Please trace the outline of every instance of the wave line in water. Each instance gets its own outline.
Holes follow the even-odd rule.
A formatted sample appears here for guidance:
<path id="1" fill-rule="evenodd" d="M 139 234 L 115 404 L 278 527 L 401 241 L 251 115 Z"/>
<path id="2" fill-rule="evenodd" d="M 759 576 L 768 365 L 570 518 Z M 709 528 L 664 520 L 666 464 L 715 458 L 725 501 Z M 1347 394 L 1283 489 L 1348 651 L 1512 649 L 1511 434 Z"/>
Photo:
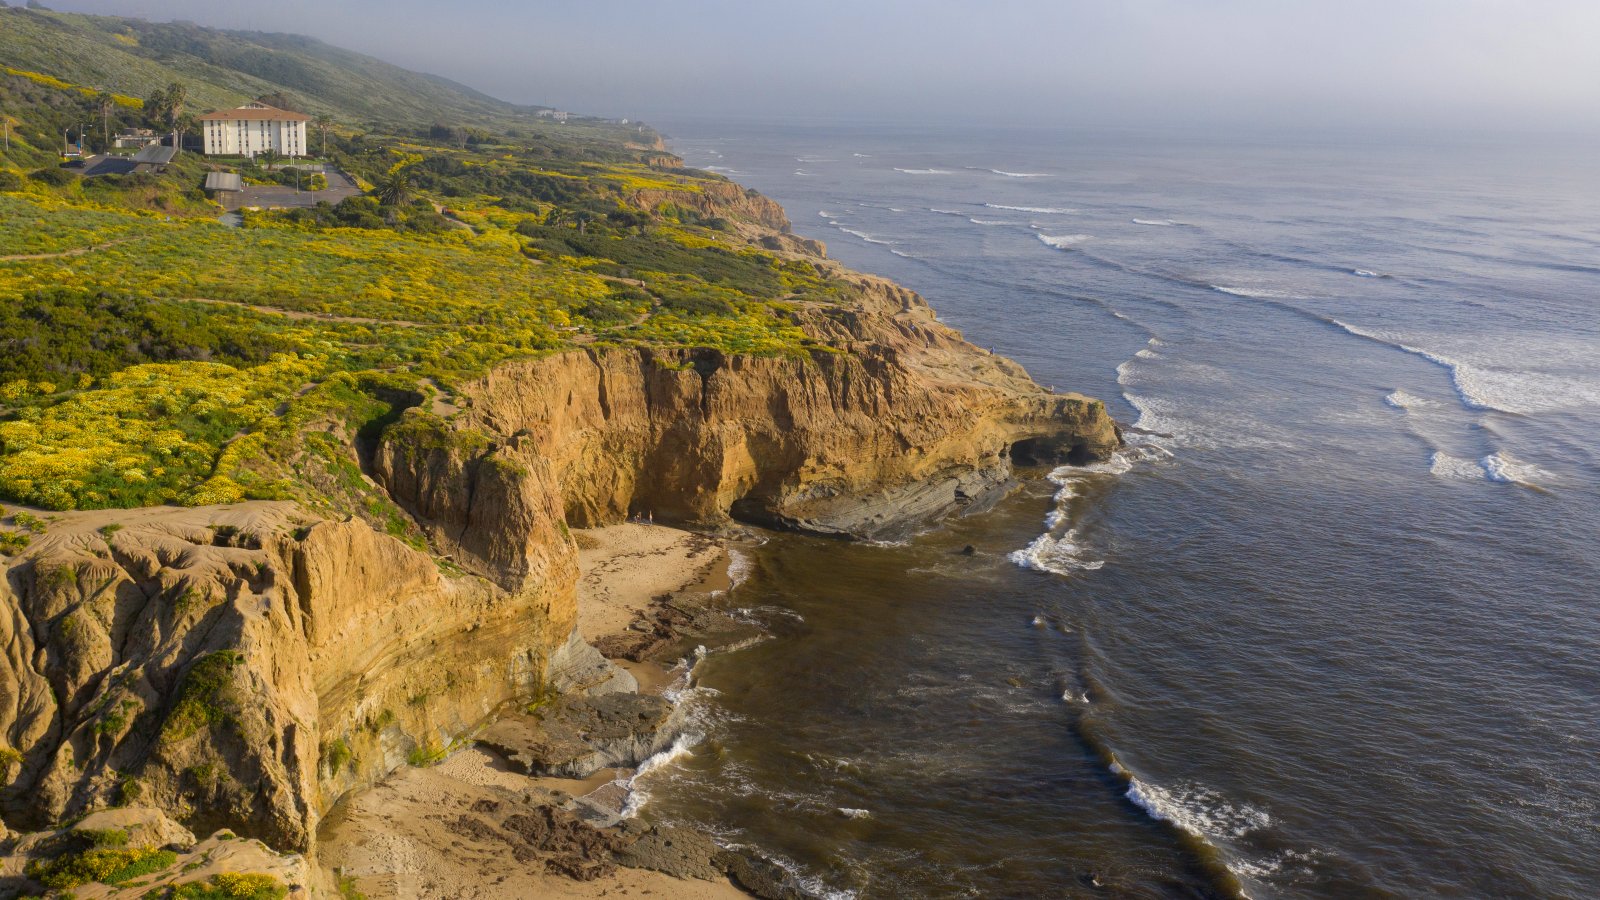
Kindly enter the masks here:
<path id="1" fill-rule="evenodd" d="M 985 203 L 984 206 L 993 209 L 1051 215 L 1066 215 L 1078 213 L 1079 209 L 1071 208 L 1018 206 L 990 203 Z"/>
<path id="2" fill-rule="evenodd" d="M 1083 234 L 1076 234 L 1053 236 L 1040 233 L 1035 236 L 1042 242 L 1051 247 L 1062 250 L 1070 250 L 1076 245 L 1093 239 L 1093 235 Z"/>

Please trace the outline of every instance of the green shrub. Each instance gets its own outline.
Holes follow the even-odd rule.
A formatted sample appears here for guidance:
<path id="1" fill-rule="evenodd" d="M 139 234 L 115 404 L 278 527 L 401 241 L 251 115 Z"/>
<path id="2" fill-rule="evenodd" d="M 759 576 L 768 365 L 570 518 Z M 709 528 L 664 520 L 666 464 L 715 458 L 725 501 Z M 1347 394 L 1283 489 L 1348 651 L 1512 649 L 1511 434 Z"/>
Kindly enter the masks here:
<path id="1" fill-rule="evenodd" d="M 28 178 L 34 181 L 54 187 L 64 187 L 79 180 L 79 174 L 67 169 L 58 167 L 51 167 L 38 170 L 29 174 Z"/>
<path id="2" fill-rule="evenodd" d="M 22 190 L 24 184 L 22 178 L 15 173 L 8 171 L 0 170 L 0 192 L 10 192 Z"/>
<path id="3" fill-rule="evenodd" d="M 226 650 L 212 653 L 198 660 L 185 675 L 179 690 L 179 697 L 162 726 L 161 740 L 168 743 L 188 738 L 202 729 L 236 721 L 236 708 L 228 696 L 228 690 L 235 668 L 243 663 L 243 656 L 236 651 Z"/>
<path id="4" fill-rule="evenodd" d="M 348 764 L 353 760 L 353 754 L 344 738 L 338 738 L 325 745 L 322 754 L 324 764 L 330 776 L 338 774 Z"/>
<path id="5" fill-rule="evenodd" d="M 8 531 L 0 531 L 0 554 L 13 555 L 25 549 L 31 543 L 31 536 L 26 532 Z"/>
<path id="6" fill-rule="evenodd" d="M 168 888 L 165 892 L 153 895 L 164 900 L 276 900 L 287 895 L 287 888 L 277 879 L 272 876 L 263 874 L 220 873 L 203 882 L 193 882 Z"/>
<path id="7" fill-rule="evenodd" d="M 65 889 L 93 882 L 116 884 L 156 872 L 174 865 L 177 859 L 176 854 L 152 847 L 125 849 L 98 847 L 77 853 L 70 853 L 51 860 L 36 860 L 28 865 L 26 875 L 50 888 Z"/>

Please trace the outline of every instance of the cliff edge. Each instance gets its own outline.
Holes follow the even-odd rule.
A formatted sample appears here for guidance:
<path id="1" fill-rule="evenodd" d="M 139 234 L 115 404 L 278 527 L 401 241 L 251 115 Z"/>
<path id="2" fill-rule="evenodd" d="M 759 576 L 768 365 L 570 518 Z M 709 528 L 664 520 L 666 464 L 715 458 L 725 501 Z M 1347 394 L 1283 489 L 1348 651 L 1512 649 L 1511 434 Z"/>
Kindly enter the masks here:
<path id="1" fill-rule="evenodd" d="M 455 411 L 412 407 L 371 441 L 340 435 L 348 460 L 420 525 L 428 546 L 412 546 L 357 519 L 338 521 L 289 502 L 55 514 L 42 537 L 0 565 L 0 810 L 13 828 L 42 828 L 87 810 L 114 805 L 159 806 L 196 831 L 228 827 L 282 849 L 311 850 L 319 820 L 342 795 L 404 765 L 429 763 L 507 708 L 598 678 L 593 653 L 576 634 L 576 550 L 567 526 L 595 526 L 649 513 L 656 521 L 715 527 L 733 520 L 840 536 L 888 537 L 1003 491 L 1015 463 L 1082 462 L 1105 457 L 1120 444 L 1118 430 L 1098 400 L 1041 390 L 1018 365 L 971 345 L 936 319 L 920 296 L 881 279 L 850 274 L 849 302 L 796 300 L 789 315 L 819 346 L 804 355 L 750 356 L 711 350 L 591 345 L 500 366 L 457 389 Z M 821 245 L 792 236 L 774 205 L 739 189 L 708 209 L 740 220 L 752 241 L 824 265 Z"/>

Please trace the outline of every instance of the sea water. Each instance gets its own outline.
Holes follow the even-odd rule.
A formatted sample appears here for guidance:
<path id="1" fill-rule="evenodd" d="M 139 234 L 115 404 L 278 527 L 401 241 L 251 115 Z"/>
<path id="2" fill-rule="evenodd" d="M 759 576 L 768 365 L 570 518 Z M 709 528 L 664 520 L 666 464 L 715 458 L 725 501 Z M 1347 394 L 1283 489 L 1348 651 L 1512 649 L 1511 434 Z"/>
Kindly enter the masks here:
<path id="1" fill-rule="evenodd" d="M 798 233 L 827 241 L 833 258 L 913 287 L 970 340 L 1021 361 L 1040 383 L 1100 396 L 1127 427 L 1128 447 L 1110 464 L 1030 472 L 1024 487 L 997 508 L 887 547 L 781 535 L 748 552 L 736 602 L 765 616 L 777 639 L 702 661 L 693 712 L 702 740 L 651 772 L 647 817 L 690 824 L 773 856 L 818 894 L 861 897 L 1252 896 L 1594 896 L 1600 889 L 1600 211 L 1600 152 L 1579 142 L 1205 137 L 1157 134 L 799 126 L 697 121 L 668 125 L 689 166 L 721 166 L 786 205 Z"/>

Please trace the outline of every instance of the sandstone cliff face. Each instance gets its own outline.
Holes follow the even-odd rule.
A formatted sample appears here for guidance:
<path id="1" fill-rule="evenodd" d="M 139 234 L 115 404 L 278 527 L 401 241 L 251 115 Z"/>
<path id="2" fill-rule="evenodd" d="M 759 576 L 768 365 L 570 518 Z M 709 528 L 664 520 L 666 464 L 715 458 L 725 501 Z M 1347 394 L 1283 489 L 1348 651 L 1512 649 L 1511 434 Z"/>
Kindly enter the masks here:
<path id="1" fill-rule="evenodd" d="M 415 408 L 385 432 L 370 456 L 369 474 L 423 527 L 432 555 L 354 521 L 327 521 L 289 504 L 62 514 L 24 554 L 0 565 L 0 809 L 10 826 L 39 827 L 112 802 L 159 806 L 199 831 L 228 826 L 286 849 L 310 848 L 318 820 L 339 796 L 407 763 L 431 759 L 509 706 L 542 695 L 556 676 L 586 669 L 575 629 L 576 551 L 567 530 L 651 511 L 657 520 L 715 526 L 732 518 L 834 534 L 885 535 L 973 502 L 1005 485 L 1014 461 L 1103 458 L 1120 443 L 1116 427 L 1097 400 L 1043 391 L 1015 364 L 972 346 L 935 319 L 919 296 L 886 282 L 858 275 L 848 305 L 804 304 L 793 315 L 803 330 L 842 352 L 815 351 L 806 358 L 755 358 L 704 350 L 582 349 L 505 365 L 464 388 L 464 409 L 447 422 Z M 711 215 L 734 215 L 770 236 L 788 224 L 774 203 L 731 184 L 713 196 L 640 198 L 646 204 L 703 202 Z"/>
<path id="2" fill-rule="evenodd" d="M 433 755 L 492 715 L 499 704 L 541 691 L 549 658 L 562 643 L 550 631 L 552 605 L 571 609 L 570 584 L 512 594 L 474 576 L 446 576 L 434 559 L 358 522 L 316 521 L 290 504 L 252 503 L 229 507 L 147 510 L 122 514 L 116 533 L 102 533 L 105 513 L 63 513 L 23 559 L 14 562 L 0 591 L 6 653 L 0 665 L 0 739 L 23 754 L 1 777 L 0 808 L 14 825 L 39 828 L 91 807 L 133 803 L 159 806 L 201 831 L 229 826 L 283 848 L 310 848 L 318 818 L 345 789 L 370 783 L 408 760 Z"/>
<path id="3" fill-rule="evenodd" d="M 497 437 L 499 457 L 519 461 L 559 490 L 565 519 L 578 527 L 617 521 L 632 513 L 652 512 L 659 520 L 712 525 L 734 518 L 823 532 L 879 536 L 962 505 L 1008 478 L 1014 447 L 1034 461 L 1102 458 L 1120 443 L 1115 426 L 1097 400 L 1044 392 L 1016 364 L 973 347 L 937 321 L 916 294 L 877 279 L 859 279 L 860 298 L 849 307 L 810 306 L 796 314 L 811 335 L 849 347 L 848 353 L 815 352 L 805 359 L 739 357 L 708 350 L 615 349 L 576 351 L 502 367 L 468 388 L 473 400 L 460 425 Z M 390 455 L 380 478 L 392 485 L 414 480 Z"/>

